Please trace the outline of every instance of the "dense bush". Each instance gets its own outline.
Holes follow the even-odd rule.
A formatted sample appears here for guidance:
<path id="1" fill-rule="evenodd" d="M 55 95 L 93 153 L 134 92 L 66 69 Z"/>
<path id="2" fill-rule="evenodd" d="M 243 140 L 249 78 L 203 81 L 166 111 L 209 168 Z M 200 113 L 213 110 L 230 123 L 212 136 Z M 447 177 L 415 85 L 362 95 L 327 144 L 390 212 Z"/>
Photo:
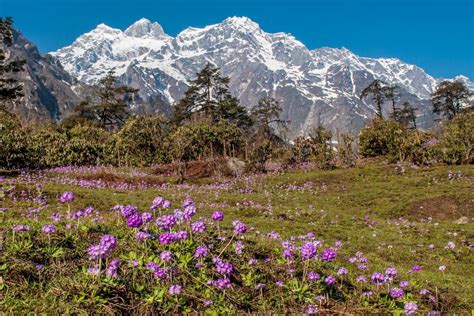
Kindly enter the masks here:
<path id="1" fill-rule="evenodd" d="M 292 154 L 286 163 L 301 163 L 311 161 L 316 163 L 323 169 L 331 168 L 334 164 L 334 149 L 332 145 L 332 132 L 327 130 L 322 127 L 318 127 L 312 131 L 308 137 L 304 137 L 300 136 L 295 139 L 295 143 L 293 147 Z"/>
<path id="2" fill-rule="evenodd" d="M 395 121 L 387 120 L 376 118 L 368 125 L 362 129 L 359 135 L 359 153 L 365 157 L 387 156 L 388 155 L 393 160 L 401 159 L 399 149 L 407 133 L 406 128 L 401 124 Z"/>
<path id="3" fill-rule="evenodd" d="M 474 160 L 474 152 L 473 148 L 474 144 L 474 114 L 471 113 L 459 115 L 444 126 L 442 134 L 440 138 L 439 146 L 443 161 L 449 164 L 472 163 Z"/>
<path id="4" fill-rule="evenodd" d="M 148 166 L 154 163 L 161 162 L 167 162 L 168 157 L 167 149 L 168 145 L 167 138 L 168 129 L 165 120 L 162 116 L 149 116 L 131 116 L 124 125 L 114 136 L 112 142 L 112 161 L 117 165 Z"/>
<path id="5" fill-rule="evenodd" d="M 0 166 L 9 169 L 26 167 L 29 163 L 28 136 L 27 132 L 23 128 L 20 120 L 16 115 L 0 110 Z"/>

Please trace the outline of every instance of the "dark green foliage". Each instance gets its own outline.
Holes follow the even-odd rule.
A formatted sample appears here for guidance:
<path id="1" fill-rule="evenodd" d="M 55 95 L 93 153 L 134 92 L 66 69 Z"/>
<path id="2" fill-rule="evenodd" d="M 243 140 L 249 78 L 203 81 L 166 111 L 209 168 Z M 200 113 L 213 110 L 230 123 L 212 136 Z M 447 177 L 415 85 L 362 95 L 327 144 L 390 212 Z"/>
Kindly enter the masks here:
<path id="1" fill-rule="evenodd" d="M 93 97 L 80 103 L 75 110 L 78 116 L 85 119 L 96 120 L 103 126 L 110 129 L 117 128 L 125 123 L 128 113 L 128 107 L 127 103 L 131 95 L 137 92 L 139 90 L 126 86 L 118 86 L 116 83 L 117 79 L 112 70 L 102 79 L 99 82 L 95 89 Z"/>
<path id="2" fill-rule="evenodd" d="M 416 110 L 418 110 L 419 109 L 413 107 L 408 101 L 407 101 L 402 104 L 402 108 L 400 109 L 395 109 L 394 115 L 394 119 L 402 124 L 406 127 L 410 126 L 416 129 L 417 128 L 416 121 Z"/>
<path id="3" fill-rule="evenodd" d="M 443 81 L 439 83 L 435 91 L 432 95 L 433 112 L 439 115 L 445 116 L 450 120 L 452 119 L 463 110 L 464 105 L 468 102 L 470 97 L 472 94 L 465 86 L 462 82 L 454 81 Z"/>
<path id="4" fill-rule="evenodd" d="M 449 164 L 474 163 L 474 114 L 470 113 L 458 115 L 444 126 L 439 145 L 442 155 L 443 161 Z"/>
<path id="5" fill-rule="evenodd" d="M 113 146 L 113 160 L 116 165 L 135 166 L 148 166 L 154 163 L 161 162 L 166 162 L 168 154 L 167 151 L 168 143 L 167 139 L 168 127 L 164 118 L 160 115 L 150 115 L 146 116 L 134 116 L 130 117 L 121 129 L 114 135 Z"/>
<path id="6" fill-rule="evenodd" d="M 175 106 L 172 121 L 176 126 L 184 122 L 205 120 L 209 120 L 216 122 L 224 120 L 230 123 L 235 124 L 241 128 L 246 129 L 251 125 L 251 120 L 246 110 L 239 103 L 238 99 L 231 95 L 228 87 L 229 81 L 229 77 L 222 77 L 219 72 L 219 68 L 216 68 L 208 63 L 197 75 L 196 79 L 191 81 L 189 87 L 184 96 Z"/>
<path id="7" fill-rule="evenodd" d="M 22 90 L 23 88 L 21 83 L 10 75 L 14 74 L 23 70 L 23 65 L 27 62 L 24 60 L 7 60 L 6 49 L 13 44 L 13 31 L 12 27 L 13 21 L 10 17 L 5 18 L 0 18 L 0 109 L 6 110 L 8 103 L 23 95 Z"/>
<path id="8" fill-rule="evenodd" d="M 392 92 L 387 90 L 386 85 L 383 81 L 376 79 L 370 85 L 363 89 L 361 93 L 360 98 L 361 99 L 367 98 L 370 95 L 372 95 L 372 99 L 375 104 L 377 107 L 376 113 L 378 117 L 382 118 L 383 117 L 382 110 L 382 106 L 383 104 L 387 98 L 387 92 L 391 93 Z"/>
<path id="9" fill-rule="evenodd" d="M 25 167 L 29 165 L 28 133 L 23 128 L 20 120 L 17 115 L 4 111 L 0 110 L 0 167 L 10 169 Z"/>
<path id="10" fill-rule="evenodd" d="M 266 172 L 266 165 L 267 161 L 271 158 L 272 152 L 272 147 L 270 143 L 271 142 L 266 141 L 258 145 L 252 152 L 250 159 L 249 167 L 248 167 L 250 171 L 257 172 Z"/>
<path id="11" fill-rule="evenodd" d="M 178 128 L 170 137 L 170 141 L 173 154 L 173 158 L 177 161 L 182 161 L 199 160 L 211 158 L 212 159 L 216 156 L 221 155 L 225 157 L 228 155 L 233 155 L 243 146 L 242 131 L 234 124 L 230 124 L 225 121 L 221 121 L 215 124 L 204 122 L 197 124 L 184 125 Z"/>
<path id="12" fill-rule="evenodd" d="M 317 163 L 321 169 L 326 169 L 334 167 L 333 161 L 334 157 L 334 150 L 332 146 L 332 132 L 327 130 L 324 127 L 320 126 L 314 129 L 307 137 L 297 137 L 295 140 L 295 144 L 293 147 L 293 154 L 287 163 L 301 163 L 311 161 Z"/>
<path id="13" fill-rule="evenodd" d="M 284 120 L 280 119 L 282 108 L 280 102 L 274 98 L 270 97 L 265 97 L 260 99 L 258 103 L 251 109 L 251 114 L 256 124 L 259 129 L 263 129 L 269 136 L 274 133 L 270 125 L 276 125 L 279 127 L 285 127 L 288 122 Z"/>
<path id="14" fill-rule="evenodd" d="M 406 129 L 398 122 L 376 118 L 367 126 L 362 129 L 359 135 L 359 150 L 360 154 L 366 157 L 372 157 L 389 155 L 396 156 L 402 140 L 406 135 Z"/>

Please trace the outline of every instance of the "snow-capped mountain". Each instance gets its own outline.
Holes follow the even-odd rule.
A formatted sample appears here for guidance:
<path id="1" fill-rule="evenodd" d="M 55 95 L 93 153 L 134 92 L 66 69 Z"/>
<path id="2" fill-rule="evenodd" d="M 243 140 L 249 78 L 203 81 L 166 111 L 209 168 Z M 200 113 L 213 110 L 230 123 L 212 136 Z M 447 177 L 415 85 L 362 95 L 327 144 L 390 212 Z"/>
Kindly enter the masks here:
<path id="1" fill-rule="evenodd" d="M 418 67 L 393 58 L 366 58 L 358 56 L 346 49 L 326 48 L 311 50 L 291 35 L 286 33 L 266 33 L 253 21 L 245 17 L 230 17 L 220 23 L 200 28 L 189 27 L 174 37 L 167 35 L 161 26 L 146 19 L 138 20 L 124 31 L 101 24 L 91 31 L 80 36 L 70 45 L 52 53 L 62 64 L 67 72 L 86 84 L 94 84 L 110 70 L 114 70 L 122 82 L 140 89 L 139 95 L 142 100 L 150 104 L 160 104 L 160 110 L 168 109 L 183 96 L 188 81 L 209 62 L 220 68 L 222 74 L 231 78 L 230 87 L 233 94 L 240 98 L 241 103 L 249 108 L 257 103 L 258 99 L 265 96 L 272 96 L 283 102 L 283 118 L 290 120 L 292 136 L 307 132 L 320 123 L 334 130 L 357 132 L 374 114 L 374 108 L 370 101 L 360 101 L 359 94 L 372 80 L 377 79 L 400 86 L 403 92 L 401 101 L 407 100 L 418 107 L 420 126 L 428 126 L 433 123 L 429 98 L 438 81 Z M 469 85 L 474 85 L 465 77 L 461 77 Z"/>

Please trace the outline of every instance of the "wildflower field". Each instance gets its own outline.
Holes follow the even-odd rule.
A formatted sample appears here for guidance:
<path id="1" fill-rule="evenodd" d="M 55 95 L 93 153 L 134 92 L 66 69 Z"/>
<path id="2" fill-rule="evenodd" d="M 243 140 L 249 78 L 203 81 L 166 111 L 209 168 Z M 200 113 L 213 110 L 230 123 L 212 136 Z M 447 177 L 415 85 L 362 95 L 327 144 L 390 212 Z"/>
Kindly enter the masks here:
<path id="1" fill-rule="evenodd" d="M 313 314 L 318 313 L 436 315 L 451 313 L 470 315 L 474 306 L 474 257 L 472 251 L 474 232 L 474 170 L 472 166 L 441 166 L 409 168 L 401 172 L 394 166 L 375 161 L 354 168 L 323 171 L 306 164 L 286 171 L 277 165 L 268 173 L 232 179 L 208 179 L 177 185 L 173 176 L 154 174 L 152 168 L 137 169 L 104 167 L 78 168 L 69 167 L 1 176 L 0 187 L 1 244 L 0 281 L 1 311 L 5 313 L 102 314 L 190 313 L 195 312 L 211 314 L 269 313 Z"/>

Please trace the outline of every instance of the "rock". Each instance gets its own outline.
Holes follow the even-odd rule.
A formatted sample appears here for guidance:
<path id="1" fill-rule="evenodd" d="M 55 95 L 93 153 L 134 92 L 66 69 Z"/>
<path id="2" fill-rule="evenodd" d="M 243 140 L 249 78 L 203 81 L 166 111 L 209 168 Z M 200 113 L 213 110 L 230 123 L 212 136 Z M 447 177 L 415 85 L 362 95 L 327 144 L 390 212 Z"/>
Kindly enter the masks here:
<path id="1" fill-rule="evenodd" d="M 468 224 L 469 222 L 469 221 L 468 217 L 464 216 L 463 216 L 454 222 L 457 224 Z"/>
<path id="2" fill-rule="evenodd" d="M 246 166 L 246 164 L 245 162 L 240 160 L 237 158 L 229 158 L 226 163 L 226 164 L 228 168 L 234 176 L 239 176 L 243 174 L 245 170 Z"/>

